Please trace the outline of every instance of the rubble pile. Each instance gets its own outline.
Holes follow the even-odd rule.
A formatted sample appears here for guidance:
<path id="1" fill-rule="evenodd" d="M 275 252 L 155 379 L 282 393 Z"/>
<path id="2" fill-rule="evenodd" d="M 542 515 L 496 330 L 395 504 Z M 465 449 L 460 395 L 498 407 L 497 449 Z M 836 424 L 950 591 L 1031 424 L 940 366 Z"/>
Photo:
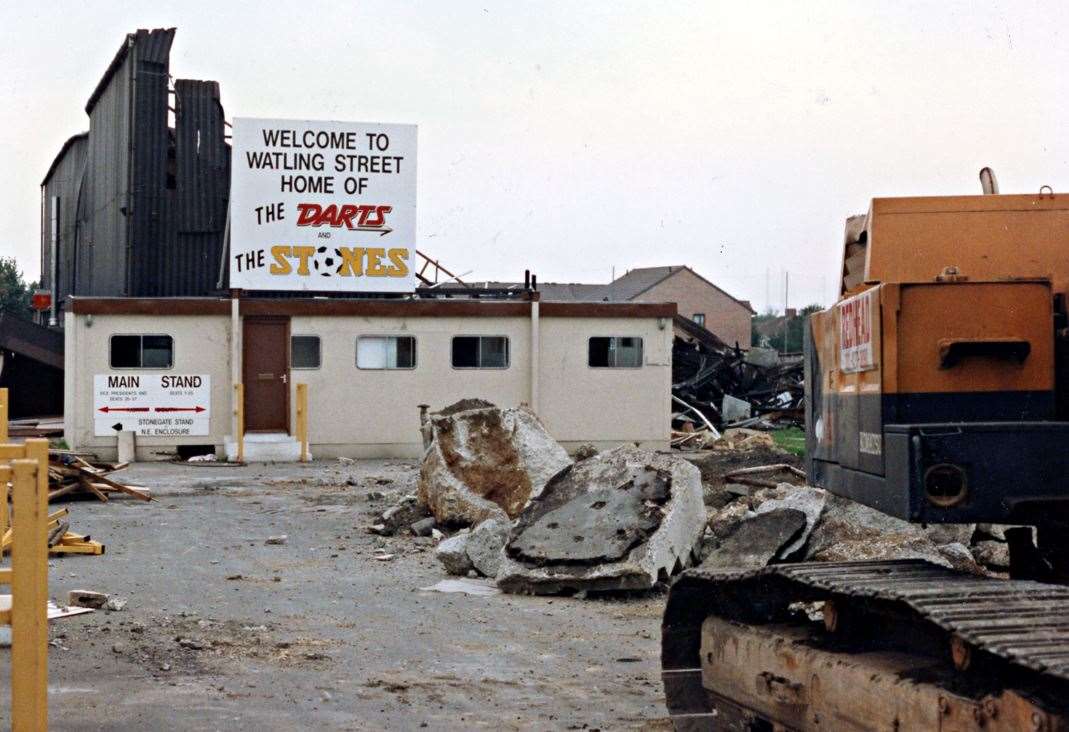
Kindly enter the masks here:
<path id="1" fill-rule="evenodd" d="M 501 409 L 481 400 L 466 400 L 428 416 L 422 427 L 428 447 L 421 466 L 418 488 L 419 501 L 428 508 L 440 525 L 476 525 L 489 518 L 509 519 L 516 517 L 532 498 L 539 496 L 548 478 L 572 463 L 566 451 L 550 436 L 533 413 L 524 407 Z"/>
<path id="2" fill-rule="evenodd" d="M 921 525 L 909 523 L 817 488 L 783 482 L 771 488 L 741 486 L 736 483 L 724 483 L 718 489 L 723 495 L 709 515 L 708 530 L 702 551 L 702 566 L 719 569 L 756 568 L 770 563 L 802 561 L 853 561 L 877 559 L 923 559 L 936 564 L 980 575 L 1001 575 L 1008 571 L 1008 549 L 1002 527 L 989 525 Z"/>
<path id="3" fill-rule="evenodd" d="M 775 351 L 756 347 L 746 351 L 725 344 L 704 328 L 687 326 L 684 337 L 677 333 L 673 346 L 672 391 L 675 406 L 679 411 L 673 415 L 673 427 L 683 433 L 710 425 L 717 429 L 730 426 L 767 428 L 802 424 L 804 384 L 803 365 L 801 355 L 782 356 Z M 680 446 L 695 447 L 693 439 L 687 439 Z"/>

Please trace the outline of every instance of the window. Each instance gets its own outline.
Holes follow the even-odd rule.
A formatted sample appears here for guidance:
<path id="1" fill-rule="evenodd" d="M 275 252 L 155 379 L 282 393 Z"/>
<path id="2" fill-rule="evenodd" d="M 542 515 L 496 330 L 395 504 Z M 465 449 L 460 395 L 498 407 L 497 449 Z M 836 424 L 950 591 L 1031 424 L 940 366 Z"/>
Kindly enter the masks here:
<path id="1" fill-rule="evenodd" d="M 641 338 L 633 337 L 591 337 L 589 340 L 588 365 L 592 367 L 623 368 L 637 368 L 642 366 L 643 356 L 643 342 Z"/>
<path id="2" fill-rule="evenodd" d="M 113 335 L 110 340 L 110 364 L 112 368 L 171 368 L 173 364 L 173 337 L 166 335 Z"/>
<path id="3" fill-rule="evenodd" d="M 457 336 L 452 339 L 452 367 L 457 368 L 507 368 L 509 364 L 509 338 L 502 336 Z"/>
<path id="4" fill-rule="evenodd" d="M 320 337 L 312 335 L 293 335 L 291 339 L 291 369 L 316 369 L 321 366 Z"/>
<path id="5" fill-rule="evenodd" d="M 705 327 L 705 313 L 695 313 L 693 316 L 693 321 L 700 326 Z"/>
<path id="6" fill-rule="evenodd" d="M 411 336 L 362 336 L 357 339 L 357 367 L 361 369 L 413 369 L 416 365 L 416 339 Z"/>

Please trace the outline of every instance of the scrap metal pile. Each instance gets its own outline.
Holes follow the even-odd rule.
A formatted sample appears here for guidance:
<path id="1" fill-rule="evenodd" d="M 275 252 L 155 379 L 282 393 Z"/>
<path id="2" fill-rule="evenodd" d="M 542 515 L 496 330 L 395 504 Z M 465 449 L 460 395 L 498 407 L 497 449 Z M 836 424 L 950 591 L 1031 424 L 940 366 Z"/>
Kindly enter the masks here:
<path id="1" fill-rule="evenodd" d="M 699 430 L 710 431 L 715 439 L 720 429 L 726 427 L 770 428 L 783 426 L 802 425 L 804 388 L 803 364 L 800 354 L 781 355 L 774 350 L 755 348 L 745 351 L 727 345 L 710 332 L 683 318 L 677 317 L 673 356 L 672 386 L 674 443 L 689 446 L 692 441 L 684 434 Z"/>

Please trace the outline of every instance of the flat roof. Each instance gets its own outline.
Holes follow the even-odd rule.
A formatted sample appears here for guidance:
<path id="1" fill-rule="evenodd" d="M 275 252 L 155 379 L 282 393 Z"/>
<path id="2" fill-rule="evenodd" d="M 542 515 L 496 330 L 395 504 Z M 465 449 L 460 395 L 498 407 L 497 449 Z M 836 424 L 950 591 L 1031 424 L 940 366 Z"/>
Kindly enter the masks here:
<path id="1" fill-rule="evenodd" d="M 335 316 L 398 317 L 529 317 L 533 302 L 511 300 L 383 299 L 303 298 L 239 298 L 239 313 L 248 316 Z M 232 301 L 228 298 L 188 297 L 139 298 L 135 297 L 75 297 L 69 298 L 68 311 L 76 314 L 177 316 L 230 314 Z M 539 304 L 539 317 L 645 318 L 674 317 L 678 311 L 675 303 L 595 302 L 544 302 Z"/>

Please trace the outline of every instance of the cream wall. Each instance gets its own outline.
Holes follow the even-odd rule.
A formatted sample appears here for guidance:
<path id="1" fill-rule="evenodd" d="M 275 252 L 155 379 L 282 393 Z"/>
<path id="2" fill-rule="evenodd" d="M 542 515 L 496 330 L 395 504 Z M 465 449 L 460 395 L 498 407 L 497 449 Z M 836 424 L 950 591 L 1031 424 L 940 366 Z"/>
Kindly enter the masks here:
<path id="1" fill-rule="evenodd" d="M 540 321 L 541 338 L 539 415 L 552 435 L 570 449 L 584 442 L 594 442 L 600 449 L 624 442 L 635 442 L 658 448 L 666 448 L 670 435 L 671 350 L 673 334 L 670 319 L 544 317 Z M 588 339 L 593 336 L 641 337 L 643 341 L 643 366 L 639 368 L 593 368 L 588 365 Z"/>
<path id="2" fill-rule="evenodd" d="M 532 402 L 531 320 L 526 317 L 410 317 L 296 316 L 291 319 L 291 334 L 320 336 L 321 364 L 319 369 L 294 369 L 291 373 L 291 430 L 296 424 L 295 384 L 308 383 L 311 451 L 315 457 L 417 457 L 422 454 L 418 404 L 439 409 L 465 397 L 479 397 L 504 407 Z M 538 413 L 549 431 L 569 449 L 588 441 L 602 448 L 628 441 L 662 449 L 668 446 L 672 330 L 669 319 L 541 317 L 540 334 Z M 162 459 L 179 444 L 212 444 L 220 448 L 231 431 L 230 317 L 222 315 L 160 316 L 66 314 L 65 436 L 72 449 L 93 451 L 104 457 L 114 457 L 117 438 L 93 436 L 93 375 L 110 372 L 108 343 L 110 334 L 169 334 L 175 340 L 174 373 L 207 374 L 212 378 L 211 435 L 200 437 L 138 438 L 138 460 Z M 356 338 L 361 335 L 413 335 L 417 342 L 417 367 L 412 370 L 362 370 L 355 367 Z M 510 338 L 510 366 L 505 369 L 454 369 L 451 365 L 451 340 L 454 335 L 503 335 Z M 591 369 L 587 364 L 588 339 L 592 336 L 636 336 L 644 339 L 644 366 L 638 369 Z M 128 370 L 131 374 L 164 370 Z"/>
<path id="3" fill-rule="evenodd" d="M 412 456 L 421 454 L 418 404 L 429 404 L 434 411 L 465 397 L 481 397 L 501 406 L 514 406 L 530 400 L 530 322 L 527 318 L 445 317 L 400 318 L 392 317 L 292 317 L 291 334 L 321 336 L 321 369 L 293 369 L 291 383 L 308 383 L 310 436 L 314 456 Z M 366 370 L 355 368 L 356 338 L 361 335 L 408 335 L 416 337 L 416 369 Z M 451 338 L 455 335 L 507 336 L 510 340 L 510 366 L 505 369 L 454 369 L 451 365 Z M 295 425 L 295 396 L 291 400 L 291 425 Z"/>
<path id="4" fill-rule="evenodd" d="M 68 312 L 65 317 L 65 364 L 64 429 L 66 441 L 72 449 L 92 451 L 107 459 L 113 458 L 117 449 L 117 436 L 94 437 L 93 397 L 94 375 L 112 373 L 194 374 L 209 375 L 211 379 L 211 401 L 210 434 L 206 436 L 172 437 L 137 437 L 137 456 L 139 460 L 161 459 L 157 452 L 173 452 L 175 445 L 185 444 L 222 446 L 225 435 L 230 433 L 231 398 L 230 379 L 230 319 L 224 316 L 77 315 Z M 111 369 L 109 365 L 109 336 L 118 334 L 165 334 L 174 337 L 174 364 L 172 369 Z"/>

